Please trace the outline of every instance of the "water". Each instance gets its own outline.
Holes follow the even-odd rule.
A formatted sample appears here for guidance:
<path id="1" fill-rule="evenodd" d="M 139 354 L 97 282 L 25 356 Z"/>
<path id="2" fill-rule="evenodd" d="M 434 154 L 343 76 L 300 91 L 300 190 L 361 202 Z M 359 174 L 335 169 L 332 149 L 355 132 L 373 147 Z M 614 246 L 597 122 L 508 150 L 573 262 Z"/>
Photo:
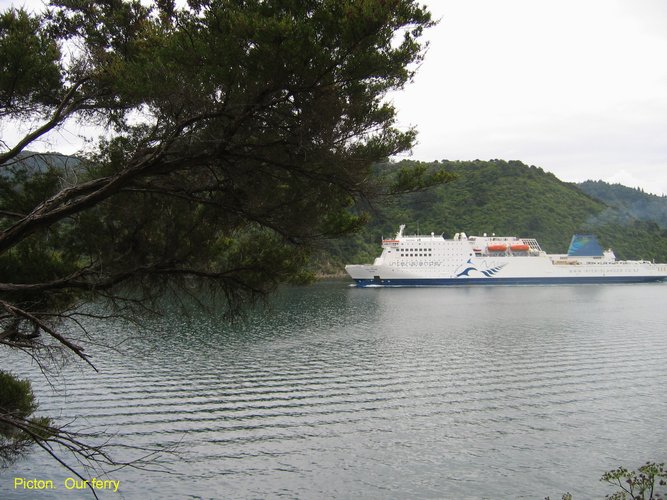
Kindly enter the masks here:
<path id="1" fill-rule="evenodd" d="M 195 314 L 190 320 L 174 313 L 140 328 L 119 322 L 96 328 L 95 335 L 108 343 L 124 337 L 120 352 L 101 350 L 96 359 L 100 374 L 77 365 L 67 369 L 59 379 L 67 390 L 54 392 L 21 357 L 10 356 L 9 364 L 16 374 L 33 377 L 42 412 L 82 428 L 106 429 L 117 434 L 114 440 L 176 452 L 158 457 L 156 465 L 167 465 L 171 474 L 124 469 L 108 474 L 121 483 L 118 493 L 103 492 L 102 498 L 545 498 L 558 498 L 568 490 L 577 498 L 601 498 L 615 490 L 599 481 L 601 474 L 622 464 L 633 469 L 648 460 L 667 461 L 667 307 L 667 284 L 640 285 L 415 289 L 355 289 L 341 281 L 281 291 L 271 310 L 251 314 L 247 323 L 231 327 L 216 315 Z M 0 498 L 82 498 L 88 495 L 63 488 L 69 473 L 38 451 L 8 470 L 0 471 Z M 12 489 L 14 476 L 53 480 L 57 491 L 22 491 Z M 133 457 L 133 451 L 116 450 L 118 459 Z"/>

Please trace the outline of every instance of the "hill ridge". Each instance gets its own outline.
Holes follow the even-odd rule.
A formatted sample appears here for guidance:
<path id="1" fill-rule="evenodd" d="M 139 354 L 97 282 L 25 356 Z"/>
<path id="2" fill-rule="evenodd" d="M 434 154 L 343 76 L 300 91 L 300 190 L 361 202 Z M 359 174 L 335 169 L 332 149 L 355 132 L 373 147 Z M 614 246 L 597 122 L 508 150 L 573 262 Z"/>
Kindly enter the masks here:
<path id="1" fill-rule="evenodd" d="M 331 270 L 340 269 L 347 263 L 369 263 L 379 255 L 381 236 L 394 235 L 400 224 L 406 224 L 409 230 L 419 228 L 422 234 L 443 234 L 448 237 L 458 232 L 464 232 L 470 235 L 482 233 L 536 238 L 548 253 L 565 253 L 574 233 L 594 233 L 605 248 L 613 248 L 619 259 L 643 259 L 667 262 L 667 226 L 649 218 L 639 219 L 625 205 L 612 203 L 610 199 L 577 184 L 563 181 L 539 167 L 514 160 L 487 160 L 423 162 L 412 160 L 385 163 L 378 166 L 378 172 L 386 175 L 412 165 L 425 165 L 432 169 L 443 168 L 458 175 L 455 181 L 422 192 L 401 196 L 384 205 L 371 209 L 371 221 L 360 234 L 334 241 L 316 260 Z"/>

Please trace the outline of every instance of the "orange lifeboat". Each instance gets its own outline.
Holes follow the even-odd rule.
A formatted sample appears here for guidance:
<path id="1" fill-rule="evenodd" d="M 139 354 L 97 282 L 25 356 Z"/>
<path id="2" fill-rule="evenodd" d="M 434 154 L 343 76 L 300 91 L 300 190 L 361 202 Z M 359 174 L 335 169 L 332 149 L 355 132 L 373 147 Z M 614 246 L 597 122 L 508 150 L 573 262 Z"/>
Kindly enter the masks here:
<path id="1" fill-rule="evenodd" d="M 518 244 L 512 244 L 510 247 L 511 251 L 516 252 L 524 252 L 529 251 L 530 248 L 529 245 L 521 243 L 521 244 L 516 243 Z"/>
<path id="2" fill-rule="evenodd" d="M 492 244 L 488 245 L 487 250 L 490 252 L 503 252 L 507 250 L 507 245 L 505 244 Z"/>

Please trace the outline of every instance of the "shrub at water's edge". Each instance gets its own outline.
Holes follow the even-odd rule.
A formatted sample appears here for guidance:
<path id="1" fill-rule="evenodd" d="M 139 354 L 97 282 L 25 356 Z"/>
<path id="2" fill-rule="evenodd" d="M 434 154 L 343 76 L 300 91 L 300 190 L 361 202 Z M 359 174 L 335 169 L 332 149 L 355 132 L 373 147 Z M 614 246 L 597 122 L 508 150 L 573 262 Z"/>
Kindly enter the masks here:
<path id="1" fill-rule="evenodd" d="M 43 417 L 32 417 L 37 408 L 37 404 L 29 381 L 19 379 L 7 372 L 0 370 L 0 414 L 0 465 L 6 465 L 12 462 L 28 449 L 35 436 L 46 438 L 44 434 L 49 432 L 50 419 Z"/>
<path id="2" fill-rule="evenodd" d="M 667 471 L 664 463 L 647 462 L 636 471 L 628 470 L 621 466 L 616 469 L 607 472 L 603 474 L 600 480 L 620 489 L 604 497 L 610 500 L 662 500 L 667 492 Z M 573 496 L 569 493 L 562 494 L 562 500 L 573 500 Z M 550 500 L 550 497 L 546 497 L 545 500 Z"/>

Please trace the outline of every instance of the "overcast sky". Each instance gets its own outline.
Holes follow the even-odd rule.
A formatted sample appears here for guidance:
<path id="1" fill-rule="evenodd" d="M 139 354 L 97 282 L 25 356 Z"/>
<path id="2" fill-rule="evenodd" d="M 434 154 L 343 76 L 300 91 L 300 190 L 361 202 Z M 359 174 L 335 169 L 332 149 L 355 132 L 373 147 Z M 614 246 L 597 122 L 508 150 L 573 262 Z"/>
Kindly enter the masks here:
<path id="1" fill-rule="evenodd" d="M 667 193 L 667 0 L 431 0 L 425 2 L 440 23 L 429 31 L 430 49 L 413 84 L 393 99 L 400 111 L 400 126 L 417 126 L 420 135 L 411 157 L 422 160 L 513 159 L 541 167 L 567 181 L 598 179 L 625 184 L 659 194 Z"/>
<path id="2" fill-rule="evenodd" d="M 659 194 L 667 194 L 667 6 L 666 0 L 430 0 L 425 2 L 440 23 L 426 34 L 431 46 L 415 80 L 403 92 L 390 96 L 399 110 L 399 127 L 415 126 L 420 134 L 411 158 L 425 161 L 438 160 L 507 159 L 538 166 L 567 181 L 598 179 L 625 184 Z M 76 148 L 73 134 L 62 133 L 50 143 L 67 153 Z M 13 4 L 40 5 L 40 0 L 12 1 L 0 0 L 0 9 Z M 0 133 L 7 134 L 6 126 Z"/>

